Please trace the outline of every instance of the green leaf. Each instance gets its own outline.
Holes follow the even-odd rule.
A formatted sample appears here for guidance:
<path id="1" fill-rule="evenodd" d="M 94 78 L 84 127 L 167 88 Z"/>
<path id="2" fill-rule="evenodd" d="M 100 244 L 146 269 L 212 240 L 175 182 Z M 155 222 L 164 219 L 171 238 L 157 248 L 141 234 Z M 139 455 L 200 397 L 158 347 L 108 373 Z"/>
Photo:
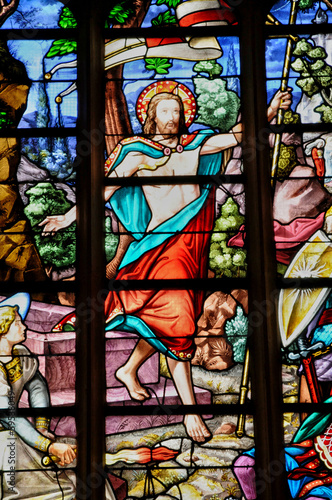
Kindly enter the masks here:
<path id="1" fill-rule="evenodd" d="M 62 39 L 60 40 L 55 40 L 52 44 L 48 52 L 45 57 L 50 58 L 64 55 L 77 52 L 77 42 L 74 40 L 66 40 Z"/>
<path id="2" fill-rule="evenodd" d="M 108 20 L 109 24 L 117 23 L 120 24 L 125 24 L 128 20 L 135 12 L 134 8 L 133 7 L 133 2 L 130 0 L 123 0 L 119 2 L 110 10 L 108 17 Z"/>
<path id="3" fill-rule="evenodd" d="M 73 15 L 71 11 L 68 7 L 64 7 L 61 12 L 59 22 L 59 26 L 62 28 L 76 28 L 77 26 L 77 22 Z"/>
<path id="4" fill-rule="evenodd" d="M 157 5 L 161 5 L 164 4 L 171 8 L 175 8 L 180 4 L 182 0 L 157 0 Z"/>
<path id="5" fill-rule="evenodd" d="M 168 74 L 168 70 L 172 65 L 167 58 L 147 58 L 145 61 L 146 69 L 154 71 L 158 74 Z"/>
<path id="6" fill-rule="evenodd" d="M 213 76 L 218 76 L 222 73 L 223 69 L 223 68 L 216 60 L 213 60 L 209 61 L 201 61 L 195 64 L 194 68 L 193 68 L 195 72 L 202 73 L 208 73 L 210 78 L 213 78 Z"/>
<path id="7" fill-rule="evenodd" d="M 307 10 L 313 7 L 316 2 L 317 4 L 317 1 L 315 0 L 300 0 L 298 4 L 298 8 L 301 10 Z"/>
<path id="8" fill-rule="evenodd" d="M 319 88 L 312 77 L 307 77 L 309 78 L 301 78 L 296 81 L 297 85 L 302 88 L 303 92 L 309 97 L 310 97 L 316 93 L 319 92 Z"/>
<path id="9" fill-rule="evenodd" d="M 309 57 L 313 59 L 325 59 L 327 56 L 327 54 L 323 47 L 319 46 L 318 46 L 313 49 L 307 52 L 309 53 L 307 53 L 308 57 Z"/>
<path id="10" fill-rule="evenodd" d="M 293 52 L 293 55 L 300 56 L 302 56 L 306 54 L 313 49 L 313 46 L 309 43 L 308 43 L 306 39 L 302 38 L 296 44 L 295 48 Z"/>
<path id="11" fill-rule="evenodd" d="M 315 108 L 314 111 L 321 113 L 321 118 L 324 123 L 332 123 L 332 107 L 323 104 L 320 106 Z"/>
<path id="12" fill-rule="evenodd" d="M 166 12 L 159 14 L 156 18 L 152 19 L 152 25 L 157 26 L 159 26 L 167 24 L 174 24 L 176 23 L 176 19 L 175 16 L 172 15 L 171 11 L 167 10 Z"/>

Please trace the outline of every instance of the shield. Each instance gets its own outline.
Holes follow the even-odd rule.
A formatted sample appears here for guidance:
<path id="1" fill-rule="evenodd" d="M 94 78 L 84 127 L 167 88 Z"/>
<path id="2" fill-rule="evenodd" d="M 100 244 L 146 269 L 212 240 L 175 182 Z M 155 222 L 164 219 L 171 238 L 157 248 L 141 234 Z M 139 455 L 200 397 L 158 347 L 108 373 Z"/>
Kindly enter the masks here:
<path id="1" fill-rule="evenodd" d="M 331 288 L 290 288 L 280 290 L 278 310 L 279 328 L 284 348 L 291 344 L 304 330 L 315 316 L 326 299 L 330 292 Z M 297 279 L 306 278 L 323 278 L 332 276 L 332 242 L 329 238 L 322 230 L 318 230 L 298 252 L 294 257 L 287 270 L 284 277 Z"/>

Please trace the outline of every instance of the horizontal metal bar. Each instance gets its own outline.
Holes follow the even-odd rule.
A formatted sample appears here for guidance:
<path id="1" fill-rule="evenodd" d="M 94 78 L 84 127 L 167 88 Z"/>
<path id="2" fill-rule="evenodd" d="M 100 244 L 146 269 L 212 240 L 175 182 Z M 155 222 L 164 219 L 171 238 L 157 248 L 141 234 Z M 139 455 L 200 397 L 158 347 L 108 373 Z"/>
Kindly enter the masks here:
<path id="1" fill-rule="evenodd" d="M 146 405 L 108 406 L 105 411 L 105 415 L 110 416 L 126 415 L 130 416 L 139 415 L 141 416 L 146 415 L 184 415 L 189 414 L 210 415 L 236 415 L 241 414 L 250 415 L 254 415 L 254 406 L 250 401 L 244 405 L 236 404 L 213 404 L 181 405 L 183 404 L 175 405 Z M 260 411 L 258 407 L 256 411 Z M 220 374 L 222 377 L 222 372 Z"/>
<path id="2" fill-rule="evenodd" d="M 211 37 L 211 33 L 213 32 L 213 36 L 218 36 L 222 37 L 227 36 L 239 36 L 239 29 L 237 25 L 229 26 L 231 25 L 223 25 L 221 26 L 213 27 L 209 26 L 193 27 L 182 27 L 174 26 L 162 27 L 164 26 L 141 28 L 106 28 L 104 34 L 106 39 L 112 39 L 136 37 L 143 38 L 158 38 L 187 37 Z"/>
<path id="3" fill-rule="evenodd" d="M 74 127 L 49 127 L 47 128 L 19 128 L 15 129 L 11 128 L 0 128 L 0 138 L 24 138 L 53 137 L 75 137 L 78 133 L 78 129 Z"/>
<path id="4" fill-rule="evenodd" d="M 156 185 L 191 184 L 204 184 L 211 183 L 219 185 L 220 184 L 244 184 L 246 177 L 243 175 L 233 175 L 217 174 L 215 175 L 206 175 L 186 176 L 176 175 L 167 177 L 165 176 L 127 177 L 114 177 L 105 179 L 105 185 L 108 186 L 116 185 L 123 186 L 134 185 L 132 186 Z"/>
<path id="5" fill-rule="evenodd" d="M 60 28 L 49 29 L 45 28 L 33 28 L 29 29 L 1 29 L 0 34 L 1 38 L 8 40 L 20 40 L 18 41 L 27 40 L 25 41 L 33 40 L 37 40 L 70 39 L 76 39 L 78 35 L 78 28 L 70 28 L 66 29 Z"/>

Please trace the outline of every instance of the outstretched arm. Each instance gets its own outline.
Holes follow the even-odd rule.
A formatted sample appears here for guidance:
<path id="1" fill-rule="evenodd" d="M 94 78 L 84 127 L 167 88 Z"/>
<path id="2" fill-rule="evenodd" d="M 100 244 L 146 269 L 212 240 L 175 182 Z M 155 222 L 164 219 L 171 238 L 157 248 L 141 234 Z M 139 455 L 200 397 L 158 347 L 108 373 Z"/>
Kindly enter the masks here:
<path id="1" fill-rule="evenodd" d="M 76 204 L 69 211 L 62 215 L 47 216 L 38 226 L 43 227 L 42 236 L 53 235 L 59 230 L 70 226 L 76 219 Z M 140 164 L 143 164 L 144 156 L 140 153 L 134 152 L 127 154 L 123 161 L 113 170 L 109 176 L 110 178 L 125 177 L 129 177 L 135 174 L 139 168 Z M 105 189 L 105 201 L 108 201 L 114 193 L 121 186 L 107 186 Z"/>
<path id="2" fill-rule="evenodd" d="M 43 227 L 42 236 L 47 236 L 49 235 L 54 236 L 55 232 L 59 230 L 70 226 L 76 219 L 76 205 L 74 205 L 69 211 L 62 215 L 47 216 L 42 222 L 37 225 Z"/>
<path id="3" fill-rule="evenodd" d="M 217 134 L 212 136 L 205 142 L 200 151 L 200 155 L 205 155 L 217 153 L 229 148 L 237 146 L 242 140 L 242 123 L 239 123 L 231 129 L 229 133 Z"/>

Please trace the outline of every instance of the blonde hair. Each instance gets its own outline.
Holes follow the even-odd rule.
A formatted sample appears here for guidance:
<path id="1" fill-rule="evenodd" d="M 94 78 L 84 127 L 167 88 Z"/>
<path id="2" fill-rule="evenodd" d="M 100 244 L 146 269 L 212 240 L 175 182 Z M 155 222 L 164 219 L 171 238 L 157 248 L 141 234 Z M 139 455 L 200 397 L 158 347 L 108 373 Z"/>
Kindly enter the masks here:
<path id="1" fill-rule="evenodd" d="M 3 335 L 7 333 L 12 323 L 14 322 L 16 314 L 18 310 L 18 306 L 4 306 L 0 307 L 0 335 Z"/>

